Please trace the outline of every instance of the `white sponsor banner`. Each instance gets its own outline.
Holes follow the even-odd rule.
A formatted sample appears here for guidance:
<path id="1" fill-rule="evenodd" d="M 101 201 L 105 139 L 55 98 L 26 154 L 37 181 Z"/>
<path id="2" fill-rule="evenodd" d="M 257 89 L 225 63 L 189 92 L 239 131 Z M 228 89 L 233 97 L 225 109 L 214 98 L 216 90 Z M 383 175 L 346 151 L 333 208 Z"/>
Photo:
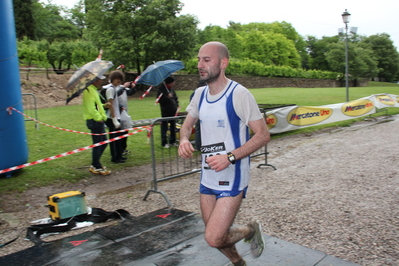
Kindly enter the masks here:
<path id="1" fill-rule="evenodd" d="M 376 113 L 378 109 L 389 107 L 399 107 L 399 96 L 391 94 L 381 94 L 373 95 L 345 103 L 341 103 L 321 106 L 316 107 L 312 106 L 289 106 L 272 110 L 267 112 L 267 122 L 270 133 L 274 134 L 294 130 L 301 128 L 325 124 L 356 118 Z"/>

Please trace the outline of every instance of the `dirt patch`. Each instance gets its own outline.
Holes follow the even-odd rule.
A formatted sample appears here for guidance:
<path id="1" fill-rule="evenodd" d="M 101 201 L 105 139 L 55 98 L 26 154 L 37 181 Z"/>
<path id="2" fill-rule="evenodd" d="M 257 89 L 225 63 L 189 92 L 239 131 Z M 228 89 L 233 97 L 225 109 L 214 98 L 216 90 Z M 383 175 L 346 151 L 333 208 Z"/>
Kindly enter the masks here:
<path id="1" fill-rule="evenodd" d="M 8 193 L 0 196 L 0 210 L 4 213 L 25 211 L 31 209 L 42 208 L 46 203 L 46 196 L 47 196 L 67 191 L 73 191 L 77 190 L 82 191 L 90 195 L 97 195 L 119 193 L 133 188 L 139 186 L 148 186 L 151 179 L 148 178 L 152 176 L 152 170 L 150 165 L 144 165 L 137 167 L 126 167 L 125 169 L 118 171 L 114 171 L 110 176 L 93 175 L 87 178 L 81 180 L 75 183 L 68 183 L 60 185 L 55 185 L 31 188 L 22 193 Z"/>
<path id="2" fill-rule="evenodd" d="M 37 100 L 37 108 L 45 108 L 63 106 L 66 104 L 66 84 L 73 73 L 66 73 L 62 75 L 52 74 L 53 73 L 45 74 L 40 74 L 30 75 L 28 80 L 26 74 L 21 74 L 21 83 L 22 93 L 30 93 L 34 94 Z M 68 104 L 71 105 L 81 104 L 81 97 L 78 97 Z M 25 108 L 30 109 L 33 107 L 31 102 L 24 102 Z"/>

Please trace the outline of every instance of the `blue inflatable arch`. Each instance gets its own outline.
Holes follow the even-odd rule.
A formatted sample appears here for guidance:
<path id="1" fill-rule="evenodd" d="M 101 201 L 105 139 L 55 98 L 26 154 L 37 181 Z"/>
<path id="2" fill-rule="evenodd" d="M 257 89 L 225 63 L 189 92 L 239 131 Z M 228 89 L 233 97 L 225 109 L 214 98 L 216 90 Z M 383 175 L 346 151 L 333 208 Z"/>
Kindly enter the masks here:
<path id="1" fill-rule="evenodd" d="M 1 79 L 0 92 L 0 170 L 26 163 L 28 159 L 28 149 L 25 126 L 24 117 L 14 111 L 10 115 L 6 108 L 13 107 L 23 113 L 22 94 L 21 92 L 18 59 L 14 15 L 12 0 L 0 0 L 0 34 L 1 38 L 0 47 L 0 74 Z M 11 173 L 6 173 L 6 175 L 11 175 Z"/>

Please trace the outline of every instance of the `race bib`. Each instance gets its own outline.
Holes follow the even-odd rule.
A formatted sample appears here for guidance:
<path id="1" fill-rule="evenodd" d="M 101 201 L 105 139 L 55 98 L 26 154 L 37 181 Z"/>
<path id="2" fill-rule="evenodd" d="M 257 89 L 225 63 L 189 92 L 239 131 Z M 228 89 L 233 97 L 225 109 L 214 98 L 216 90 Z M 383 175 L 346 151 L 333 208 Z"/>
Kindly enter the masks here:
<path id="1" fill-rule="evenodd" d="M 224 142 L 222 142 L 220 143 L 207 145 L 205 146 L 201 146 L 201 148 L 200 150 L 202 154 L 203 169 L 205 169 L 210 170 L 211 168 L 206 162 L 207 158 L 212 157 L 210 156 L 225 154 L 227 153 L 226 150 Z"/>

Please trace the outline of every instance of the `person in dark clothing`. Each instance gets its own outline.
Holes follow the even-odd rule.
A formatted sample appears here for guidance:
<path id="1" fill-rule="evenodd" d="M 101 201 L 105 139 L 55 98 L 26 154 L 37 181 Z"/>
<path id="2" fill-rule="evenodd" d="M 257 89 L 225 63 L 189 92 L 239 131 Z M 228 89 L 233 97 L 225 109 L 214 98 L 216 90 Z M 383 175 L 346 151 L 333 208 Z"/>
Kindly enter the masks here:
<path id="1" fill-rule="evenodd" d="M 159 101 L 161 112 L 162 117 L 171 117 L 175 116 L 179 105 L 178 98 L 176 93 L 173 88 L 175 84 L 175 80 L 171 77 L 167 77 L 161 85 L 158 90 L 157 97 L 160 97 Z M 167 120 L 162 122 L 161 127 L 161 133 L 162 147 L 168 148 L 172 145 L 177 146 L 176 141 L 176 120 Z M 168 127 L 170 131 L 169 143 L 168 141 L 167 135 Z"/>

